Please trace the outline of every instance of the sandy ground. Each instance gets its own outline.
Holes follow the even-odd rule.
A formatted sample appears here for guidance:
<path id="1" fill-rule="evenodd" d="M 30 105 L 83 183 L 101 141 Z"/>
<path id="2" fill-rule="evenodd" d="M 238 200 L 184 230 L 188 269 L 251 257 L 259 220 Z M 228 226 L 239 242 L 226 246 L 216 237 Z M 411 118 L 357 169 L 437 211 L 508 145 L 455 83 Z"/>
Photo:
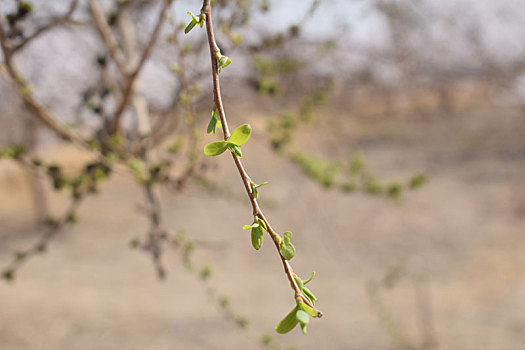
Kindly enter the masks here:
<path id="1" fill-rule="evenodd" d="M 312 143 L 315 127 L 305 133 L 304 147 L 319 154 L 345 155 L 349 149 L 362 149 L 372 169 L 383 178 L 402 178 L 421 171 L 428 173 L 431 181 L 420 191 L 409 193 L 398 203 L 365 195 L 325 191 L 305 177 L 298 168 L 266 148 L 266 136 L 257 127 L 252 141 L 243 148 L 246 167 L 256 182 L 271 181 L 263 190 L 265 212 L 277 230 L 293 230 L 297 254 L 292 263 L 298 273 L 306 278 L 314 268 L 318 273 L 311 286 L 326 317 L 311 322 L 307 337 L 297 330 L 280 337 L 272 329 L 293 305 L 292 295 L 273 247 L 266 241 L 261 251 L 255 253 L 242 226 L 250 222 L 251 212 L 241 186 L 229 157 L 216 158 L 215 180 L 235 193 L 233 197 L 213 195 L 194 185 L 181 194 L 163 193 L 164 213 L 171 227 L 185 230 L 191 237 L 219 243 L 216 248 L 196 250 L 195 263 L 214 265 L 212 285 L 216 293 L 230 296 L 234 309 L 251 321 L 246 331 L 225 319 L 197 278 L 184 270 L 176 253 L 169 252 L 165 259 L 170 272 L 166 281 L 158 282 L 148 255 L 127 248 L 131 238 L 145 234 L 148 222 L 134 208 L 142 199 L 142 192 L 119 174 L 103 186 L 101 196 L 89 199 L 80 211 L 81 222 L 58 237 L 45 255 L 36 257 L 22 268 L 14 284 L 0 283 L 0 350 L 73 349 L 261 349 L 261 334 L 271 334 L 277 348 L 324 349 L 397 349 L 420 345 L 426 336 L 436 340 L 435 349 L 481 349 L 516 350 L 525 348 L 525 191 L 522 184 L 525 173 L 525 122 L 522 113 L 499 109 L 448 116 L 348 119 L 327 116 L 322 139 Z M 27 246 L 37 238 L 31 222 L 31 207 L 26 189 L 14 170 L 4 169 L 4 174 L 11 174 L 0 189 L 0 266 L 7 264 L 13 251 Z M 395 267 L 399 267 L 401 275 L 372 302 L 366 285 L 380 280 Z M 233 121 L 242 119 L 251 106 L 240 106 L 232 112 Z M 53 204 L 63 206 L 63 198 L 53 197 Z"/>

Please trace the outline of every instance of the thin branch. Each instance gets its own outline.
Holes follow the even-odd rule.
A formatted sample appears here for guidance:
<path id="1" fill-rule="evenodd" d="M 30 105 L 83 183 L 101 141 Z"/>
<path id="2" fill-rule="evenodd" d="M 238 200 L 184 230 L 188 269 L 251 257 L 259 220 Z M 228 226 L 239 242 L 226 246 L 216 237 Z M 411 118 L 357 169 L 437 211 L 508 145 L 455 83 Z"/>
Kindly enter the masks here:
<path id="1" fill-rule="evenodd" d="M 96 26 L 101 37 L 111 57 L 116 64 L 120 71 L 124 74 L 127 72 L 127 67 L 125 58 L 118 44 L 117 40 L 113 34 L 109 25 L 105 17 L 104 13 L 96 0 L 89 0 L 89 5 L 90 11 Z"/>
<path id="2" fill-rule="evenodd" d="M 162 253 L 162 249 L 161 245 L 162 241 L 167 239 L 167 231 L 162 227 L 161 207 L 158 199 L 154 192 L 153 185 L 148 183 L 144 185 L 145 195 L 149 206 L 148 210 L 151 226 L 148 236 L 148 238 L 143 247 L 143 248 L 151 253 L 152 259 L 159 278 L 164 279 L 166 275 L 166 271 L 161 261 Z"/>
<path id="3" fill-rule="evenodd" d="M 127 76 L 126 86 L 124 87 L 122 99 L 114 115 L 112 125 L 112 132 L 119 132 L 122 116 L 128 104 L 133 91 L 135 81 L 147 60 L 150 56 L 156 43 L 160 33 L 160 30 L 166 18 L 165 14 L 172 0 L 163 0 L 163 4 L 154 29 L 146 46 L 143 51 L 141 56 L 137 64 Z"/>
<path id="4" fill-rule="evenodd" d="M 72 219 L 74 217 L 85 196 L 80 196 L 82 197 L 73 198 L 68 208 L 60 218 L 56 221 L 49 223 L 47 228 L 37 241 L 28 249 L 16 252 L 14 258 L 9 265 L 6 266 L 3 271 L 3 277 L 7 279 L 13 279 L 17 270 L 33 256 L 43 253 L 46 249 L 49 242 L 53 240 L 65 227 L 72 223 Z"/>
<path id="5" fill-rule="evenodd" d="M 279 249 L 280 237 L 273 229 L 260 208 L 250 185 L 251 180 L 244 168 L 240 159 L 231 151 L 232 156 L 241 178 L 253 209 L 253 215 L 264 222 L 281 259 L 285 273 L 295 292 L 294 300 L 301 301 L 313 308 L 315 307 L 311 303 L 303 294 L 295 280 L 293 270 L 288 260 L 283 257 Z M 201 10 L 201 14 L 205 15 L 206 28 L 211 57 L 214 100 L 220 116 L 224 135 L 224 141 L 230 137 L 230 133 L 222 100 L 219 76 L 218 71 L 218 61 L 217 57 L 219 52 L 215 39 L 212 21 L 211 12 L 210 0 L 203 0 L 203 5 Z M 317 311 L 319 318 L 323 315 L 321 311 Z"/>
<path id="6" fill-rule="evenodd" d="M 44 124 L 62 139 L 64 140 L 71 141 L 77 138 L 73 133 L 62 126 L 53 118 L 47 110 L 34 99 L 29 86 L 17 69 L 12 60 L 13 56 L 13 51 L 8 46 L 7 39 L 3 30 L 3 16 L 0 10 L 0 45 L 4 58 L 4 65 L 9 76 L 15 84 L 18 95 L 20 96 L 30 111 Z"/>
<path id="7" fill-rule="evenodd" d="M 54 28 L 70 21 L 71 17 L 76 9 L 78 4 L 78 0 L 73 0 L 70 5 L 68 11 L 62 15 L 54 18 L 48 23 L 40 27 L 33 32 L 30 36 L 26 37 L 23 41 L 16 45 L 11 48 L 12 53 L 16 52 L 24 47 L 33 40 L 37 38 L 41 35 Z"/>

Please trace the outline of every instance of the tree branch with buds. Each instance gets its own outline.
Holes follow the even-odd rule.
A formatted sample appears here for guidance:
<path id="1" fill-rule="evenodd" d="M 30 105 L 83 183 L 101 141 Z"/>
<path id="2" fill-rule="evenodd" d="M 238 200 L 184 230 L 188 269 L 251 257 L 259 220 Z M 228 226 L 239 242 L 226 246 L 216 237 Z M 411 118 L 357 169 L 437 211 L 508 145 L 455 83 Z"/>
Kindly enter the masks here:
<path id="1" fill-rule="evenodd" d="M 221 94 L 219 73 L 232 62 L 227 56 L 222 55 L 220 49 L 216 43 L 212 20 L 210 0 L 204 0 L 200 15 L 196 16 L 190 13 L 192 19 L 185 30 L 186 34 L 196 26 L 206 26 L 207 37 L 210 51 L 214 99 L 215 103 L 207 133 L 216 132 L 217 128 L 222 128 L 224 140 L 213 142 L 207 145 L 204 150 L 207 155 L 214 156 L 222 154 L 228 149 L 231 153 L 235 164 L 252 206 L 254 219 L 252 225 L 245 225 L 243 229 L 251 229 L 253 247 L 258 250 L 261 246 L 264 230 L 269 234 L 277 250 L 286 275 L 294 292 L 295 307 L 276 327 L 277 332 L 286 333 L 292 330 L 298 323 L 301 327 L 304 334 L 306 332 L 306 327 L 310 317 L 322 317 L 322 312 L 314 308 L 314 304 L 317 300 L 313 294 L 304 284 L 310 282 L 311 278 L 305 281 L 301 280 L 294 272 L 289 261 L 295 256 L 295 249 L 291 241 L 292 232 L 286 231 L 282 237 L 272 228 L 269 221 L 265 216 L 257 201 L 258 195 L 258 188 L 266 184 L 255 184 L 248 175 L 241 161 L 242 154 L 241 147 L 248 139 L 251 133 L 251 125 L 245 124 L 240 126 L 230 133 Z"/>

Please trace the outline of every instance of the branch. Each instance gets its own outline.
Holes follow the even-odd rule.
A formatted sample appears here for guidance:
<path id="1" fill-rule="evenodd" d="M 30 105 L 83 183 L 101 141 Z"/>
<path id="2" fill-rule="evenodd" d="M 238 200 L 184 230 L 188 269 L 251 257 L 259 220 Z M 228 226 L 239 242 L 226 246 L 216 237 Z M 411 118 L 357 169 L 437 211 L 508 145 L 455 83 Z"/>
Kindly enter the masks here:
<path id="1" fill-rule="evenodd" d="M 161 243 L 163 240 L 167 240 L 167 233 L 162 224 L 161 210 L 159 200 L 154 192 L 152 184 L 144 184 L 145 195 L 148 203 L 149 209 L 148 215 L 150 219 L 151 227 L 148 236 L 148 238 L 143 247 L 143 248 L 151 253 L 152 259 L 159 278 L 164 279 L 166 275 L 166 271 L 161 260 L 162 252 Z"/>
<path id="2" fill-rule="evenodd" d="M 12 158 L 17 163 L 33 173 L 38 175 L 42 175 L 46 174 L 56 191 L 67 189 L 71 197 L 67 208 L 58 219 L 48 218 L 43 232 L 35 244 L 24 250 L 17 251 L 13 259 L 2 271 L 3 277 L 7 280 L 13 280 L 17 270 L 32 257 L 45 251 L 49 243 L 65 228 L 77 222 L 78 219 L 76 214 L 80 206 L 89 195 L 97 192 L 97 185 L 100 180 L 106 179 L 112 170 L 108 166 L 100 162 L 86 164 L 85 169 L 79 176 L 70 177 L 63 174 L 59 165 L 53 163 L 49 164 L 44 164 L 39 158 L 34 158 L 30 160 L 23 156 L 25 149 L 19 146 L 19 148 L 12 151 L 8 158 Z"/>
<path id="3" fill-rule="evenodd" d="M 69 8 L 67 12 L 61 16 L 56 17 L 46 24 L 38 28 L 34 33 L 27 37 L 21 42 L 17 45 L 13 46 L 10 50 L 14 53 L 21 49 L 30 42 L 46 32 L 58 26 L 68 22 L 76 9 L 78 4 L 78 0 L 73 0 L 71 3 Z"/>
<path id="4" fill-rule="evenodd" d="M 13 260 L 5 268 L 2 273 L 3 278 L 10 280 L 14 279 L 16 273 L 21 266 L 28 261 L 31 257 L 45 252 L 48 243 L 54 239 L 67 225 L 72 224 L 72 218 L 74 218 L 79 207 L 85 197 L 83 196 L 77 198 L 73 198 L 68 208 L 62 216 L 56 221 L 48 223 L 48 227 L 44 233 L 40 237 L 37 242 L 27 249 L 22 251 L 17 251 Z"/>
<path id="5" fill-rule="evenodd" d="M 128 104 L 133 91 L 134 83 L 145 63 L 150 56 L 157 41 L 162 26 L 166 18 L 165 13 L 171 3 L 171 0 L 163 0 L 163 5 L 159 14 L 155 27 L 145 48 L 137 64 L 130 73 L 127 73 L 127 80 L 126 85 L 124 88 L 122 99 L 114 115 L 112 125 L 112 132 L 118 133 L 120 128 L 121 119 L 125 109 Z"/>
<path id="6" fill-rule="evenodd" d="M 125 58 L 118 44 L 117 40 L 113 34 L 109 25 L 105 18 L 104 12 L 102 10 L 96 0 L 89 0 L 89 5 L 90 11 L 96 26 L 101 37 L 111 57 L 116 64 L 119 69 L 123 74 L 127 71 L 127 67 Z"/>
<path id="7" fill-rule="evenodd" d="M 82 142 L 80 137 L 76 136 L 73 132 L 60 125 L 51 115 L 34 97 L 28 84 L 16 67 L 12 59 L 14 51 L 9 48 L 8 41 L 3 30 L 4 24 L 3 15 L 0 10 L 0 46 L 3 54 L 5 67 L 9 76 L 15 84 L 17 92 L 33 115 L 39 119 L 44 124 L 62 139 L 68 141 L 77 141 Z"/>
<path id="8" fill-rule="evenodd" d="M 231 152 L 234 161 L 252 206 L 254 216 L 257 217 L 264 222 L 281 259 L 285 273 L 295 292 L 294 300 L 299 300 L 311 307 L 315 309 L 311 302 L 304 296 L 295 279 L 293 270 L 288 260 L 285 259 L 280 252 L 279 245 L 281 239 L 277 232 L 274 231 L 260 208 L 250 185 L 251 180 L 244 168 L 240 158 Z M 211 57 L 214 100 L 220 116 L 224 135 L 224 140 L 228 140 L 230 133 L 222 100 L 218 68 L 217 56 L 219 50 L 215 40 L 211 14 L 210 0 L 204 0 L 201 12 L 205 17 L 206 28 Z M 317 311 L 317 316 L 320 317 L 323 315 L 321 311 Z"/>

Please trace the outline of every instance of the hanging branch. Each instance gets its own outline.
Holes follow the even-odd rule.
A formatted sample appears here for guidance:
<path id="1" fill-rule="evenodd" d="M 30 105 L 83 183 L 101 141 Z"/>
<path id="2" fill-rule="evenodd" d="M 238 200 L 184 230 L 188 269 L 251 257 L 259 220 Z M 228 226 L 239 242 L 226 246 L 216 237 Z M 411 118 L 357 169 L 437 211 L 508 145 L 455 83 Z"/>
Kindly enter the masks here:
<path id="1" fill-rule="evenodd" d="M 14 257 L 10 264 L 5 267 L 2 273 L 2 277 L 7 280 L 13 280 L 19 268 L 31 258 L 36 255 L 44 253 L 47 249 L 47 245 L 65 229 L 69 225 L 75 223 L 77 211 L 81 204 L 84 198 L 83 196 L 75 198 L 71 198 L 71 201 L 67 209 L 64 213 L 58 220 L 54 220 L 47 223 L 48 227 L 35 243 L 30 247 L 24 250 L 18 251 L 15 252 Z"/>
<path id="2" fill-rule="evenodd" d="M 309 316 L 316 317 L 322 317 L 322 312 L 314 308 L 315 296 L 303 285 L 311 280 L 303 281 L 295 274 L 289 262 L 295 254 L 295 249 L 290 241 L 292 235 L 290 231 L 285 232 L 283 238 L 272 228 L 268 220 L 263 213 L 257 201 L 258 193 L 257 188 L 266 184 L 255 184 L 246 172 L 240 159 L 242 155 L 240 146 L 247 141 L 251 133 L 251 128 L 248 124 L 242 125 L 230 133 L 221 94 L 219 73 L 232 62 L 227 56 L 222 55 L 216 43 L 212 21 L 210 0 L 204 0 L 200 15 L 198 17 L 190 13 L 192 20 L 185 29 L 186 34 L 197 25 L 203 26 L 205 24 L 210 51 L 211 61 L 214 100 L 215 104 L 207 133 L 215 132 L 218 127 L 222 127 L 224 141 L 219 141 L 208 144 L 205 148 L 205 153 L 212 156 L 219 155 L 229 149 L 243 183 L 253 209 L 254 221 L 252 225 L 247 225 L 243 228 L 252 230 L 252 243 L 255 249 L 259 249 L 262 243 L 263 230 L 269 234 L 277 250 L 287 277 L 294 291 L 294 299 L 297 305 L 276 327 L 277 332 L 286 333 L 292 330 L 298 323 L 302 329 L 306 334 L 306 325 L 309 321 Z"/>
<path id="3" fill-rule="evenodd" d="M 52 242 L 65 228 L 74 224 L 78 221 L 77 213 L 80 206 L 88 196 L 97 193 L 99 183 L 103 180 L 107 179 L 111 172 L 111 168 L 101 162 L 97 161 L 89 163 L 85 166 L 84 170 L 75 176 L 71 176 L 64 174 L 61 166 L 55 163 L 44 163 L 41 159 L 35 158 L 28 160 L 25 154 L 27 152 L 23 146 L 12 145 L 0 150 L 3 157 L 9 158 L 16 162 L 23 167 L 37 175 L 45 176 L 56 191 L 64 191 L 68 192 L 69 198 L 69 204 L 67 208 L 59 218 L 47 218 L 46 223 L 46 227 L 35 243 L 26 249 L 15 252 L 13 260 L 4 268 L 2 274 L 3 278 L 10 280 L 14 279 L 17 271 L 20 267 L 34 256 L 43 253 L 47 248 L 48 244 Z"/>

